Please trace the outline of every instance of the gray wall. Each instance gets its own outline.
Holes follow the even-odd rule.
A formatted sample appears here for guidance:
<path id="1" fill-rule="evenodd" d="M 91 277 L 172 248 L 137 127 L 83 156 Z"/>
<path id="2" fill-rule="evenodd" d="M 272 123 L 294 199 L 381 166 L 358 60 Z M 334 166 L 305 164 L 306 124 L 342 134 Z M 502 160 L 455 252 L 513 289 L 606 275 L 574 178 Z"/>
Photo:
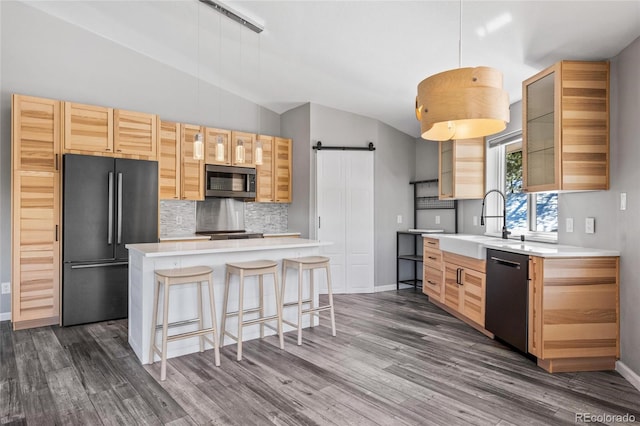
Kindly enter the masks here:
<path id="1" fill-rule="evenodd" d="M 640 211 L 640 168 L 638 164 L 640 159 L 640 83 L 637 79 L 640 74 L 640 38 L 636 40 L 611 61 L 611 88 L 610 179 L 611 185 L 609 191 L 561 194 L 559 198 L 559 241 L 566 244 L 615 249 L 621 251 L 620 296 L 621 322 L 621 361 L 640 375 L 640 315 L 637 310 L 640 303 L 640 284 L 636 268 L 640 250 L 640 221 L 637 216 Z M 584 222 L 586 217 L 594 217 L 596 223 L 595 234 L 584 234 Z M 620 192 L 627 192 L 627 210 L 619 211 Z M 565 233 L 565 222 L 568 217 L 574 218 L 574 233 Z"/>
<path id="2" fill-rule="evenodd" d="M 199 97 L 197 77 L 174 69 L 120 45 L 44 13 L 21 2 L 0 2 L 1 61 L 0 119 L 0 281 L 10 281 L 11 237 L 10 208 L 11 153 L 10 124 L 10 94 L 17 93 L 157 113 L 164 119 L 274 135 L 281 135 L 279 115 L 233 94 L 203 82 L 199 86 Z M 0 314 L 10 311 L 10 295 L 3 295 L 0 300 Z M 196 32 L 186 27 L 185 31 L 193 31 L 194 49 L 197 41 Z"/>

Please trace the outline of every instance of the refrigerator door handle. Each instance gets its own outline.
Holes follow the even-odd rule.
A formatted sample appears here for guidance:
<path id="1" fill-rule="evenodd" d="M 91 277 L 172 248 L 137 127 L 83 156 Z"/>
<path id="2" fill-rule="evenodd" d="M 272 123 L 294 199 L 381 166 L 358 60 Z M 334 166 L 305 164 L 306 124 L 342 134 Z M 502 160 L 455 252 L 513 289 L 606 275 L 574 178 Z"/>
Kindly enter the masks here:
<path id="1" fill-rule="evenodd" d="M 128 265 L 127 261 L 123 262 L 102 263 L 94 264 L 89 264 L 75 265 L 71 266 L 71 269 L 87 269 L 91 268 L 108 267 L 121 266 Z"/>
<path id="2" fill-rule="evenodd" d="M 108 191 L 109 195 L 108 210 L 108 245 L 111 245 L 113 242 L 113 199 L 114 201 L 113 193 L 114 187 L 113 189 L 114 184 L 113 177 L 113 172 L 109 172 L 109 182 Z"/>
<path id="3" fill-rule="evenodd" d="M 118 193 L 117 195 L 118 199 L 117 201 L 118 205 L 117 222 L 117 244 L 122 244 L 122 226 L 123 204 L 122 206 L 123 198 L 123 174 L 118 172 L 118 179 L 117 183 L 118 187 L 117 189 Z"/>

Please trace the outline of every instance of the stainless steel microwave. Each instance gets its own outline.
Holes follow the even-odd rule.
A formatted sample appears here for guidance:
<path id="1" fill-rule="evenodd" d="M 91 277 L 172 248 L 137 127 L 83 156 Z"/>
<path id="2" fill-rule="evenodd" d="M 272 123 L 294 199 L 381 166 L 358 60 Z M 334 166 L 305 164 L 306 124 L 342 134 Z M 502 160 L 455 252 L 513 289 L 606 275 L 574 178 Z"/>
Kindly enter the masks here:
<path id="1" fill-rule="evenodd" d="M 215 165 L 206 164 L 205 169 L 205 197 L 212 197 L 235 198 L 255 198 L 256 194 L 256 168 Z"/>

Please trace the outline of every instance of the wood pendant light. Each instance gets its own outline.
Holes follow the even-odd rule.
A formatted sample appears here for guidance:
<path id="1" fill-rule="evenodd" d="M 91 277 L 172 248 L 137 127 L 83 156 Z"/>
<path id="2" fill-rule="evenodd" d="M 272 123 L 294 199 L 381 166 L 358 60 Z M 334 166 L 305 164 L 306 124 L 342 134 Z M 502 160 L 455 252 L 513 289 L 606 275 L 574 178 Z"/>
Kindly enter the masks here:
<path id="1" fill-rule="evenodd" d="M 418 95 L 416 99 L 416 116 L 421 124 L 421 136 L 425 139 L 435 141 L 443 141 L 453 139 L 468 139 L 486 136 L 497 133 L 505 129 L 509 119 L 509 102 L 508 95 L 502 88 L 502 81 L 503 77 L 500 71 L 487 67 L 476 67 L 474 68 L 460 68 L 443 72 L 429 77 L 422 81 L 418 86 Z"/>

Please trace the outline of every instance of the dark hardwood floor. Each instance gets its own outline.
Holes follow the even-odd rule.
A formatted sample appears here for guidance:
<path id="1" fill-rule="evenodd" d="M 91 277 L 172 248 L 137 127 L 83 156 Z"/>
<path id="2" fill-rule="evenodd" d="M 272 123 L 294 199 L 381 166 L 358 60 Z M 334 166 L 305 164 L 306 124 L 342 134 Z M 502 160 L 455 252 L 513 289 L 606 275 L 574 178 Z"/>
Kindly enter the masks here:
<path id="1" fill-rule="evenodd" d="M 165 383 L 159 381 L 159 363 L 143 367 L 128 346 L 126 320 L 65 328 L 49 327 L 13 332 L 8 321 L 0 323 L 0 424 L 5 425 L 101 425 L 166 424 L 277 425 L 468 425 L 536 425 L 575 424 L 577 412 L 598 415 L 632 415 L 640 422 L 640 393 L 615 372 L 547 374 L 528 359 L 491 340 L 429 303 L 426 296 L 409 289 L 375 294 L 335 296 L 337 337 L 331 337 L 327 316 L 317 328 L 303 330 L 303 346 L 295 346 L 295 332 L 287 332 L 284 352 L 278 348 L 275 336 L 245 343 L 243 361 L 235 362 L 235 346 L 222 348 L 222 367 L 213 367 L 213 351 L 170 359 Z"/>

